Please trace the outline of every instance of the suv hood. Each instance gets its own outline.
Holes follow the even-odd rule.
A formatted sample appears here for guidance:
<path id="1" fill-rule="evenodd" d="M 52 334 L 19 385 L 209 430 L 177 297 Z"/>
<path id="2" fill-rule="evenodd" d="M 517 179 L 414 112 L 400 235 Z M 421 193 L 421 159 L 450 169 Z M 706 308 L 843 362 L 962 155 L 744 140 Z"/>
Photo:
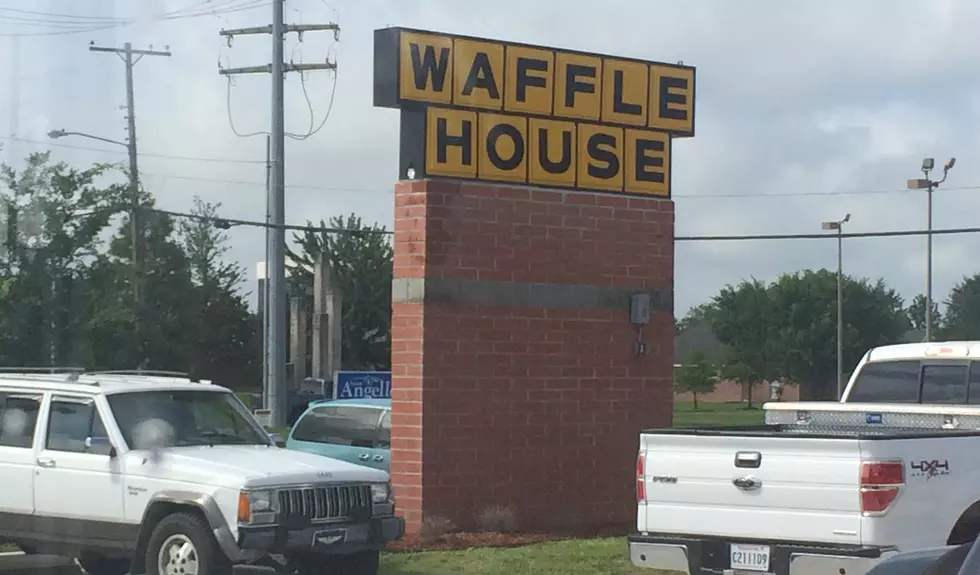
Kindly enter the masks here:
<path id="1" fill-rule="evenodd" d="M 135 458 L 135 474 L 157 475 L 160 466 L 165 467 L 168 476 L 179 481 L 216 485 L 230 488 L 280 486 L 302 484 L 387 482 L 390 476 L 386 472 L 310 453 L 265 446 L 204 446 L 169 448 L 160 451 L 155 459 L 148 451 L 138 450 L 127 453 L 127 458 Z"/>

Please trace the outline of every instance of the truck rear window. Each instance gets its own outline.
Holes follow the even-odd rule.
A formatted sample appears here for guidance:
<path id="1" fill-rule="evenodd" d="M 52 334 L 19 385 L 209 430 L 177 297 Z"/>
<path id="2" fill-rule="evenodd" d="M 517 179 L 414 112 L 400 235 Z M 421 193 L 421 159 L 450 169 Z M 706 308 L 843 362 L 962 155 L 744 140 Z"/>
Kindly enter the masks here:
<path id="1" fill-rule="evenodd" d="M 874 403 L 919 403 L 919 385 L 920 361 L 888 361 L 868 363 L 863 366 L 848 395 L 847 402 Z"/>
<path id="2" fill-rule="evenodd" d="M 971 404 L 980 404 L 980 362 L 974 362 L 970 365 L 961 361 L 947 363 L 934 361 L 903 360 L 866 363 L 859 374 L 848 397 L 847 402 L 882 403 L 913 403 L 954 405 Z"/>

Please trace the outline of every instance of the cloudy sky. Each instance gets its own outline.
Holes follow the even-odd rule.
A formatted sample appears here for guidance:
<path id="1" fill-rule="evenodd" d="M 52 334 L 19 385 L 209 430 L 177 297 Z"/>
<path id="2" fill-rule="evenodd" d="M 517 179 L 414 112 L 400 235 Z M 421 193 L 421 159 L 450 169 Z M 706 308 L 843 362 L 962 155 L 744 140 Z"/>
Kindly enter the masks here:
<path id="1" fill-rule="evenodd" d="M 331 110 L 326 126 L 307 141 L 287 141 L 287 222 L 296 223 L 350 213 L 391 226 L 392 186 L 397 170 L 398 112 L 371 108 L 372 30 L 387 26 L 406 26 L 697 66 L 697 136 L 675 144 L 673 185 L 679 236 L 757 233 L 818 233 L 821 221 L 851 214 L 850 232 L 923 228 L 925 220 L 925 194 L 902 189 L 927 155 L 940 166 L 952 155 L 959 160 L 935 203 L 935 228 L 980 226 L 980 34 L 980 3 L 969 0 L 906 1 L 678 0 L 497 0 L 491 3 L 444 0 L 287 0 L 287 20 L 297 23 L 340 22 L 340 43 L 325 33 L 290 38 L 285 52 L 294 62 L 339 61 L 337 87 L 331 108 L 332 73 L 309 73 L 306 85 L 316 125 Z M 263 219 L 265 137 L 240 138 L 233 132 L 259 132 L 269 129 L 269 77 L 240 77 L 230 89 L 217 67 L 266 64 L 271 50 L 267 36 L 238 37 L 230 47 L 218 38 L 219 29 L 267 24 L 271 15 L 267 0 L 0 0 L 0 62 L 10 70 L 10 84 L 0 92 L 0 137 L 17 136 L 37 143 L 2 140 L 8 154 L 18 156 L 48 147 L 46 131 L 59 128 L 120 140 L 125 138 L 123 66 L 114 55 L 88 52 L 87 44 L 170 47 L 172 58 L 145 58 L 136 68 L 136 103 L 143 178 L 164 209 L 186 210 L 195 194 L 222 205 L 227 217 Z M 831 240 L 677 243 L 676 310 L 679 316 L 726 285 L 748 277 L 772 279 L 784 271 L 836 266 L 836 248 Z M 924 286 L 924 237 L 849 240 L 845 242 L 845 271 L 861 276 L 883 277 L 910 299 Z M 980 235 L 938 236 L 935 241 L 935 293 L 938 300 L 964 275 L 979 271 Z M 124 159 L 124 148 L 67 137 L 58 144 L 109 150 L 105 152 L 53 147 L 56 158 L 79 164 Z M 298 74 L 287 81 L 287 130 L 303 135 L 312 121 Z M 252 270 L 264 254 L 262 230 L 235 228 L 232 256 Z"/>

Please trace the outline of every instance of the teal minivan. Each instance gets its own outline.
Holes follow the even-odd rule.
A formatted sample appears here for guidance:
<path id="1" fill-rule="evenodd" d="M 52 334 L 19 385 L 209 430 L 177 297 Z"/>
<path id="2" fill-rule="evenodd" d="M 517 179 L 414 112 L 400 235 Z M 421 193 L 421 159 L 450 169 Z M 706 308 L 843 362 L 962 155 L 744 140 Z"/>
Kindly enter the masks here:
<path id="1" fill-rule="evenodd" d="M 285 445 L 287 449 L 309 452 L 382 470 L 389 471 L 390 439 L 390 417 L 391 405 L 389 399 L 353 399 L 349 400 L 324 400 L 312 402 L 298 419 L 289 434 Z"/>

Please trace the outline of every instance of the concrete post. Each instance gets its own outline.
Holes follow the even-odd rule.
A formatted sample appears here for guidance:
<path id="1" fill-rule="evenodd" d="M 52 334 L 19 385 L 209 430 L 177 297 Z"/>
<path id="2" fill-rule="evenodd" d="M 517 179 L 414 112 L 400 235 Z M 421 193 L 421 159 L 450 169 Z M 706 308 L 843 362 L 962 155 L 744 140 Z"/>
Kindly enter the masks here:
<path id="1" fill-rule="evenodd" d="M 291 385 L 294 390 L 299 389 L 306 376 L 307 338 L 307 316 L 304 296 L 295 296 L 290 298 L 290 361 L 292 365 L 291 374 Z"/>
<path id="2" fill-rule="evenodd" d="M 312 377 L 333 380 L 333 372 L 340 369 L 341 363 L 343 328 L 342 323 L 342 296 L 338 287 L 334 282 L 330 264 L 326 255 L 322 255 L 315 263 L 314 272 L 313 351 Z"/>

